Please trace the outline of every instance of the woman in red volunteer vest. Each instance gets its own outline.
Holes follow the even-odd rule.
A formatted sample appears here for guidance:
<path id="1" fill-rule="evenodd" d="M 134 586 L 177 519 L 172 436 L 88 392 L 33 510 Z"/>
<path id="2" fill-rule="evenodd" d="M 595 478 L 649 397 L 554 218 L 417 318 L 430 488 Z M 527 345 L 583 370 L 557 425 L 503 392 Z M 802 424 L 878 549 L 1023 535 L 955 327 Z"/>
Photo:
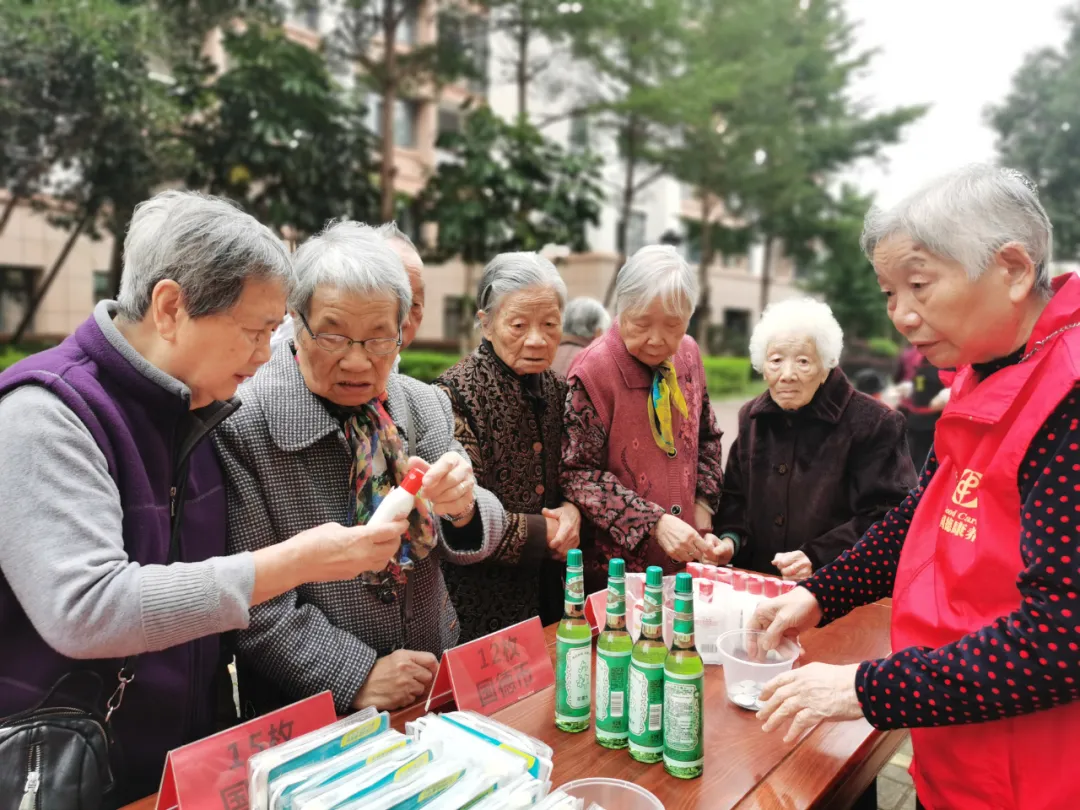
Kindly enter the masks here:
<path id="1" fill-rule="evenodd" d="M 937 180 L 888 211 L 872 210 L 865 224 L 864 245 L 872 261 L 894 325 L 938 368 L 957 367 L 951 398 L 937 424 L 933 447 L 916 489 L 848 551 L 793 592 L 762 605 L 753 622 L 766 632 L 764 646 L 887 596 L 893 596 L 892 656 L 851 666 L 807 665 L 771 682 L 762 694 L 765 731 L 789 724 L 788 740 L 820 721 L 864 718 L 880 729 L 911 728 L 914 748 L 912 771 L 922 807 L 1009 810 L 1080 807 L 1080 783 L 1071 775 L 1080 752 L 1080 397 L 1080 276 L 1050 278 L 1051 226 L 1032 183 L 1015 171 L 975 165 Z"/>

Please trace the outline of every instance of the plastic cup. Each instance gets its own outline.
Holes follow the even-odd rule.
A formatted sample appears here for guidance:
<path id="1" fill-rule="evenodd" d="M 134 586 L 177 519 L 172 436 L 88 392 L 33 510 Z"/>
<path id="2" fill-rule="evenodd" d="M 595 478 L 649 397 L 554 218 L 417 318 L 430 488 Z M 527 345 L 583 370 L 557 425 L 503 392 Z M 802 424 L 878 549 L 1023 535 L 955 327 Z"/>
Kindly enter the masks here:
<path id="1" fill-rule="evenodd" d="M 687 572 L 695 579 L 704 578 L 706 569 L 704 564 L 697 562 L 689 562 L 686 567 Z"/>
<path id="2" fill-rule="evenodd" d="M 610 810 L 664 810 L 664 805 L 649 791 L 631 782 L 616 779 L 596 777 L 580 779 L 562 785 L 560 789 L 570 796 L 584 800 L 586 809 L 594 803 Z"/>
<path id="3" fill-rule="evenodd" d="M 765 685 L 775 677 L 792 669 L 801 652 L 799 646 L 790 639 L 784 638 L 775 650 L 771 650 L 763 656 L 753 656 L 750 652 L 764 636 L 763 633 L 739 629 L 727 632 L 718 639 L 719 656 L 724 668 L 725 687 L 729 701 L 742 708 L 753 711 L 760 709 L 758 696 Z"/>

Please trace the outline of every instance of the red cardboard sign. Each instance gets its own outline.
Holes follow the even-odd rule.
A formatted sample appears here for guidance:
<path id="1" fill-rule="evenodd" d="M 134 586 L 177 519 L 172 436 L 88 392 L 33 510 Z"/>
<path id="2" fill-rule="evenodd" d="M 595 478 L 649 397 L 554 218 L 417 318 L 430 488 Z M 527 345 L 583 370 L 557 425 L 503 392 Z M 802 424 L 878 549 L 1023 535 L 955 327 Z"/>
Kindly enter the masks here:
<path id="1" fill-rule="evenodd" d="M 594 635 L 598 634 L 606 625 L 607 595 L 607 588 L 590 595 L 586 600 L 584 614 L 592 629 Z"/>
<path id="2" fill-rule="evenodd" d="M 335 721 L 336 714 L 331 693 L 327 691 L 172 751 L 168 755 L 155 810 L 245 810 L 249 807 L 248 794 L 247 763 L 250 757 L 268 748 L 323 727 Z"/>
<path id="3" fill-rule="evenodd" d="M 459 710 L 470 710 L 489 715 L 554 684 L 554 673 L 539 617 L 533 618 L 446 651 L 443 655 L 425 707 L 426 712 L 453 699 Z"/>

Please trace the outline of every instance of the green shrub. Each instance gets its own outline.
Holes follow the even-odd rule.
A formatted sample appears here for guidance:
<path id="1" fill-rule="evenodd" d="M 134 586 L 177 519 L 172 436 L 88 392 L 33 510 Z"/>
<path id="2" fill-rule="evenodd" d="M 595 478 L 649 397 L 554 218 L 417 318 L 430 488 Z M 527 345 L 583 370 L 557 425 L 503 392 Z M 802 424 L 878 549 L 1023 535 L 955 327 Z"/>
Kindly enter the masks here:
<path id="1" fill-rule="evenodd" d="M 432 382 L 441 374 L 460 360 L 459 356 L 455 354 L 424 351 L 405 351 L 401 355 L 400 373 L 428 383 Z"/>
<path id="2" fill-rule="evenodd" d="M 2 371 L 29 355 L 31 353 L 22 350 L 9 347 L 4 347 L 0 349 L 0 371 Z"/>
<path id="3" fill-rule="evenodd" d="M 703 360 L 709 393 L 711 397 L 724 396 L 744 393 L 750 384 L 750 359 L 743 357 L 723 357 L 705 356 Z"/>
<path id="4" fill-rule="evenodd" d="M 889 358 L 896 358 L 900 352 L 899 346 L 889 338 L 871 338 L 867 343 L 868 347 L 873 354 Z"/>

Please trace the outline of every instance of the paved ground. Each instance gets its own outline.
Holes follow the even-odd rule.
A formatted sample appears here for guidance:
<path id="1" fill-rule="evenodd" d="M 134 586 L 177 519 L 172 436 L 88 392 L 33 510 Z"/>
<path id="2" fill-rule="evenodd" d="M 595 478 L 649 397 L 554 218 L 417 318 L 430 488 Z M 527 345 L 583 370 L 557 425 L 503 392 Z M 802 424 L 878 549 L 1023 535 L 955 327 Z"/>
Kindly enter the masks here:
<path id="1" fill-rule="evenodd" d="M 878 784 L 878 810 L 915 810 L 915 795 L 912 781 L 907 771 L 911 761 L 911 744 L 909 738 L 897 754 L 879 775 Z M 745 401 L 745 397 L 726 400 L 714 401 L 713 407 L 717 417 L 718 424 L 723 434 L 723 441 L 725 460 L 729 449 L 737 434 L 738 428 L 738 411 Z"/>

